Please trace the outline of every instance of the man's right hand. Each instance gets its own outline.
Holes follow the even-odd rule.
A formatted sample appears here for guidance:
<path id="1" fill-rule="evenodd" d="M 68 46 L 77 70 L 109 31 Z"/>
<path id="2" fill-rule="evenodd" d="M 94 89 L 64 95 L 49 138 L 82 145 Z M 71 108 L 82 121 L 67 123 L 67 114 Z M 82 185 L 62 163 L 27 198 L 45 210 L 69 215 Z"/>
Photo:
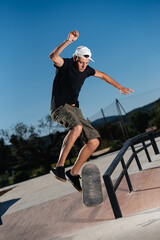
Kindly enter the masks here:
<path id="1" fill-rule="evenodd" d="M 59 56 L 62 51 L 72 42 L 76 41 L 79 35 L 78 31 L 74 30 L 75 31 L 70 32 L 68 36 L 68 37 L 70 41 L 67 41 L 67 40 L 61 44 L 51 52 L 50 57 L 53 62 L 54 62 L 55 66 L 59 67 L 63 67 L 61 66 L 65 63 L 64 62 L 63 58 L 62 58 Z"/>
<path id="2" fill-rule="evenodd" d="M 72 42 L 76 41 L 79 36 L 79 32 L 77 30 L 73 30 L 75 31 L 70 32 L 68 36 L 68 37 Z"/>

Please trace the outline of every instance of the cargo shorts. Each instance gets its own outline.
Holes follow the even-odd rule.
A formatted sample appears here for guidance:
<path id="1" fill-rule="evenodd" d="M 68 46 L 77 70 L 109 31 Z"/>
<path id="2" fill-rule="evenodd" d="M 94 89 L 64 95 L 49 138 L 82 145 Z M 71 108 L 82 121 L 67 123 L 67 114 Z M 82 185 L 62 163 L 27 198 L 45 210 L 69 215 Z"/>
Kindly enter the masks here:
<path id="1" fill-rule="evenodd" d="M 67 104 L 63 104 L 65 105 L 62 105 L 56 109 L 51 111 L 51 116 L 53 120 L 60 124 L 68 130 L 72 130 L 75 127 L 79 125 L 83 126 L 82 127 L 82 132 L 81 136 L 82 140 L 86 143 L 90 140 L 97 138 L 100 138 L 100 136 L 98 132 L 83 116 L 81 110 L 77 107 Z"/>

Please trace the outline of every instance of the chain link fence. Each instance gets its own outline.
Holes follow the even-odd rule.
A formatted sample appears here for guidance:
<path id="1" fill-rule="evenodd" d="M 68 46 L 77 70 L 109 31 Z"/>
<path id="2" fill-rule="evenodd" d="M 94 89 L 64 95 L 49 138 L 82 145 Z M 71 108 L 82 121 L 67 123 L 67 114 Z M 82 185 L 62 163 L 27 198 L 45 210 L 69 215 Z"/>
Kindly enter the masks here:
<path id="1" fill-rule="evenodd" d="M 133 94 L 133 95 L 121 98 L 122 99 L 117 99 L 109 105 L 104 108 L 99 110 L 99 112 L 88 118 L 88 119 L 95 128 L 99 131 L 101 136 L 104 141 L 105 138 L 106 142 L 106 146 L 108 146 L 109 142 L 113 142 L 117 141 L 122 140 L 122 142 L 130 137 L 131 137 L 137 133 L 134 129 L 127 131 L 130 127 L 130 119 L 132 114 L 136 115 L 136 113 L 141 113 L 145 114 L 141 116 L 141 122 L 144 121 L 144 123 L 147 119 L 149 122 L 149 118 L 147 118 L 147 113 L 148 115 L 154 110 L 156 101 L 160 98 L 160 88 L 154 90 L 140 94 L 136 95 Z M 134 128 L 134 124 L 132 122 L 132 128 Z M 136 128 L 136 122 L 135 124 L 135 130 Z M 143 133 L 143 129 L 142 127 L 142 131 Z"/>

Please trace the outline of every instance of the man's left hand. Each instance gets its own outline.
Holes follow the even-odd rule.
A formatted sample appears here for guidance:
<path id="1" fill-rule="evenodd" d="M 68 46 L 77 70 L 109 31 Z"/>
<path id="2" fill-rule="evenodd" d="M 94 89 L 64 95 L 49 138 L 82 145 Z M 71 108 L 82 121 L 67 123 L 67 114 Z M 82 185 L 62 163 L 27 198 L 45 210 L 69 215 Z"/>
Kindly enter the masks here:
<path id="1" fill-rule="evenodd" d="M 119 92 L 125 95 L 127 95 L 127 93 L 130 94 L 132 94 L 130 93 L 135 91 L 129 88 L 121 87 L 119 90 L 121 91 Z"/>

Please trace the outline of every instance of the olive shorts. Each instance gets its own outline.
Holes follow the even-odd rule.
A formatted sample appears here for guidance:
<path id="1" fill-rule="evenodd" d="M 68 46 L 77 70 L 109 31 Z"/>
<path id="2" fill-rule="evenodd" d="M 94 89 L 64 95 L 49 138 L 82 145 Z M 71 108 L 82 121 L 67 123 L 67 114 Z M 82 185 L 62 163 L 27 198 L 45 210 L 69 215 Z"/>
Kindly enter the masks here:
<path id="1" fill-rule="evenodd" d="M 62 105 L 56 109 L 51 111 L 51 116 L 53 120 L 60 124 L 68 130 L 71 130 L 78 125 L 81 125 L 82 127 L 82 136 L 84 141 L 87 142 L 90 140 L 97 138 L 100 138 L 100 136 L 97 130 L 84 118 L 80 109 L 71 105 L 67 104 L 63 105 Z"/>

